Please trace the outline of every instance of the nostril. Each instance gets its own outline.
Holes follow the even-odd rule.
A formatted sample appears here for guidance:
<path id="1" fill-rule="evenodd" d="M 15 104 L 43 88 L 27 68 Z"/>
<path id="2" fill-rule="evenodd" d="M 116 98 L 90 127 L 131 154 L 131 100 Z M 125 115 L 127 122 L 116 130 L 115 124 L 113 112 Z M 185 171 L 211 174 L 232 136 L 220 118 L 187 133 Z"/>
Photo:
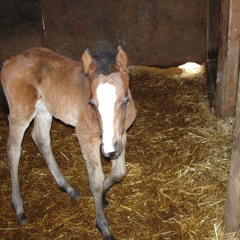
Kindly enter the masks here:
<path id="1" fill-rule="evenodd" d="M 120 156 L 122 149 L 122 144 L 120 142 L 116 142 L 114 145 L 114 149 L 115 151 L 111 153 L 113 159 L 114 158 L 118 158 Z"/>
<path id="2" fill-rule="evenodd" d="M 112 147 L 113 151 L 106 151 L 105 147 L 104 149 L 104 144 L 101 144 L 101 149 L 103 153 L 107 158 L 114 159 L 118 158 L 120 156 L 122 149 L 122 144 L 118 142 L 116 142 L 113 147 L 113 149 Z"/>
<path id="3" fill-rule="evenodd" d="M 105 156 L 111 159 L 113 159 L 117 158 L 116 151 L 112 152 L 110 152 L 105 154 Z"/>
<path id="4" fill-rule="evenodd" d="M 120 142 L 116 142 L 114 145 L 115 152 L 116 152 L 120 154 L 122 149 L 122 144 Z"/>

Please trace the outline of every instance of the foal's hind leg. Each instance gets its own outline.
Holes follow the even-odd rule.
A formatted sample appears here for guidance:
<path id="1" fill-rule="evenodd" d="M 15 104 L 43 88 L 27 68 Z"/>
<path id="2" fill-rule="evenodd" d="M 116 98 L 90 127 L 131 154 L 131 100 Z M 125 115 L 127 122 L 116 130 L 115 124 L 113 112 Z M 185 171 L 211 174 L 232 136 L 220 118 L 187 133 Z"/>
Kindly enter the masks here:
<path id="1" fill-rule="evenodd" d="M 7 148 L 7 154 L 8 162 L 10 167 L 10 171 L 12 183 L 12 206 L 16 213 L 16 215 L 17 221 L 19 225 L 23 225 L 28 222 L 25 214 L 24 212 L 22 200 L 19 187 L 18 171 L 19 161 L 21 153 L 21 145 L 24 133 L 27 128 L 33 117 L 31 117 L 27 120 L 25 120 L 15 117 L 18 115 L 16 114 L 14 119 L 13 115 L 14 117 L 14 111 L 10 111 L 13 113 L 9 116 L 9 134 Z"/>
<path id="2" fill-rule="evenodd" d="M 126 132 L 123 137 L 123 148 L 121 154 L 117 159 L 111 160 L 112 165 L 111 172 L 110 176 L 109 177 L 105 179 L 103 189 L 103 200 L 102 198 L 104 208 L 108 206 L 109 204 L 107 200 L 106 199 L 107 192 L 109 191 L 114 184 L 121 182 L 124 177 L 126 174 L 125 154 L 126 136 Z"/>
<path id="3" fill-rule="evenodd" d="M 49 167 L 51 172 L 55 179 L 59 187 L 62 191 L 64 191 L 69 194 L 69 196 L 75 200 L 79 200 L 80 198 L 80 194 L 72 187 L 70 185 L 64 177 L 53 155 L 51 147 L 50 135 L 50 131 L 52 119 L 52 115 L 48 112 L 44 104 L 39 104 L 37 109 L 37 113 L 36 116 L 34 120 L 34 127 L 32 133 L 32 137 L 40 152 L 41 152 Z"/>

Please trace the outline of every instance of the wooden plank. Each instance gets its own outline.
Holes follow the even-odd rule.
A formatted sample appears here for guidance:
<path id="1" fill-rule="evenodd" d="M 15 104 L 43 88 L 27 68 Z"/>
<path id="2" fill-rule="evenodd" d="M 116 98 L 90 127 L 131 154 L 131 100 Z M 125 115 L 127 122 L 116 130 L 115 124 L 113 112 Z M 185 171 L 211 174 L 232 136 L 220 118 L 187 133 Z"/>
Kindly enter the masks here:
<path id="1" fill-rule="evenodd" d="M 229 177 L 226 203 L 224 215 L 224 222 L 227 232 L 236 232 L 240 225 L 240 94 L 239 55 L 240 31 L 239 23 L 240 21 L 240 0 L 230 0 L 229 19 L 229 31 L 226 62 L 224 68 L 226 74 L 225 79 L 227 81 L 225 85 L 225 100 L 223 106 L 224 113 L 229 113 L 234 111 L 233 106 L 234 100 L 236 100 L 235 125 L 234 133 L 234 137 L 231 160 Z M 235 89 L 229 89 L 235 87 L 237 84 L 237 92 L 235 95 Z M 231 104 L 228 109 L 226 104 Z"/>
<path id="2" fill-rule="evenodd" d="M 228 34 L 229 13 L 229 0 L 222 0 L 221 5 L 221 10 L 220 27 L 221 31 L 220 34 L 218 58 L 217 75 L 216 99 L 216 114 L 221 116 L 221 114 L 222 116 L 224 111 L 225 91 L 225 87 L 226 81 L 225 74 L 226 74 L 224 70 L 226 59 L 227 52 Z"/>
<path id="3" fill-rule="evenodd" d="M 240 19 L 240 0 L 222 0 L 221 15 L 221 36 L 219 54 L 218 62 L 217 81 L 216 111 L 217 115 L 226 116 L 234 116 L 235 112 L 238 77 L 239 65 L 239 37 L 240 29 L 239 25 Z"/>
<path id="4" fill-rule="evenodd" d="M 236 232 L 238 229 L 240 225 L 240 80 L 238 83 L 237 101 L 236 106 L 235 122 L 234 137 L 231 160 L 229 177 L 226 203 L 224 215 L 224 222 L 226 229 L 227 232 Z"/>

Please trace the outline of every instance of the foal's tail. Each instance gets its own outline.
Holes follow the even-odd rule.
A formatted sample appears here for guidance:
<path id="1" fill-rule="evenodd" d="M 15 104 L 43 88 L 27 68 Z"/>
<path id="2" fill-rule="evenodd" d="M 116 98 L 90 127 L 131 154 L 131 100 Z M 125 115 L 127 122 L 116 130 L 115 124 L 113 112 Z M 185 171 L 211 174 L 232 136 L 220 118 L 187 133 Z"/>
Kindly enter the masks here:
<path id="1" fill-rule="evenodd" d="M 7 101 L 2 85 L 1 81 L 0 80 L 0 110 L 8 115 L 9 113 L 9 109 Z M 2 61 L 0 64 L 0 73 L 2 69 L 4 65 L 4 64 Z"/>

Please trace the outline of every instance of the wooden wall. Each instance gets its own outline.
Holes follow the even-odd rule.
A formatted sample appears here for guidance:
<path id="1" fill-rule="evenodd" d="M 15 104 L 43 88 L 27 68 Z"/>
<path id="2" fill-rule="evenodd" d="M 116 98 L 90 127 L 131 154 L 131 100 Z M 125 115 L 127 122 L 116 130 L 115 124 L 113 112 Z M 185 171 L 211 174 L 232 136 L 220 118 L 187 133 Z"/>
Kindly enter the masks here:
<path id="1" fill-rule="evenodd" d="M 239 79 L 240 75 L 239 66 L 240 42 L 240 0 L 222 0 L 221 19 L 221 39 L 219 52 L 217 86 L 217 110 L 219 115 L 226 116 L 235 116 L 234 138 L 233 143 L 229 177 L 226 203 L 224 215 L 224 221 L 227 232 L 238 232 L 240 225 L 240 149 L 240 83 Z"/>
<path id="2" fill-rule="evenodd" d="M 144 0 L 140 1 L 136 0 L 120 0 L 116 1 L 110 0 L 100 0 L 96 1 L 84 0 L 42 0 L 42 14 L 45 26 L 45 45 L 60 53 L 73 58 L 80 58 L 82 52 L 85 48 L 89 48 L 91 52 L 95 54 L 102 51 L 115 51 L 118 45 L 122 45 L 126 50 L 129 56 L 130 64 L 157 66 L 167 67 L 174 66 L 190 61 L 201 63 L 205 61 L 207 56 L 207 31 L 208 9 L 208 0 Z"/>
<path id="3" fill-rule="evenodd" d="M 240 29 L 239 25 L 240 17 L 239 10 L 240 12 L 240 5 L 239 0 L 222 0 L 221 17 L 221 27 L 219 53 L 218 61 L 217 80 L 217 97 L 216 102 L 217 106 L 216 110 L 218 115 L 223 116 L 234 116 L 236 107 L 236 101 L 238 84 L 239 72 L 239 59 L 240 33 Z"/>
<path id="4" fill-rule="evenodd" d="M 18 22 L 23 22 L 23 20 L 26 22 L 30 22 L 36 19 L 40 19 L 41 17 L 41 13 L 40 0 L 1 0 L 0 3 L 0 25 L 1 27 L 5 25 L 11 26 L 12 25 L 17 23 Z"/>
<path id="5" fill-rule="evenodd" d="M 217 59 L 218 57 L 219 42 L 220 32 L 220 22 L 221 4 L 221 0 L 209 0 L 209 10 L 208 29 L 208 59 Z"/>

